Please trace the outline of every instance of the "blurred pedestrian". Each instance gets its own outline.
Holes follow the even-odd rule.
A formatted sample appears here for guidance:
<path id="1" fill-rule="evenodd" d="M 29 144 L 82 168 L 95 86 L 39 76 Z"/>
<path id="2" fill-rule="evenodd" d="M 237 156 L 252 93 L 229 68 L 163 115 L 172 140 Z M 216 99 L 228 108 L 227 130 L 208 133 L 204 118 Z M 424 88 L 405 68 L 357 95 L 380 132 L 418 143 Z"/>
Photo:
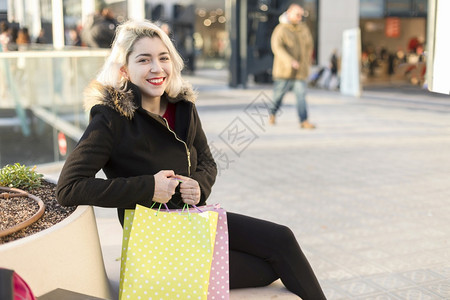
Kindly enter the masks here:
<path id="1" fill-rule="evenodd" d="M 337 49 L 334 49 L 330 58 L 329 69 L 329 73 L 325 83 L 325 88 L 330 89 L 332 88 L 332 80 L 336 80 L 335 86 L 336 88 L 339 86 L 338 73 L 338 63 L 339 61 L 337 53 Z"/>
<path id="2" fill-rule="evenodd" d="M 296 96 L 297 111 L 300 122 L 300 127 L 306 129 L 314 129 L 316 126 L 308 121 L 308 116 L 306 100 L 306 95 L 307 81 L 313 53 L 313 40 L 309 29 L 302 21 L 304 14 L 303 8 L 297 4 L 291 4 L 278 25 L 274 29 L 271 39 L 271 45 L 274 56 L 273 69 L 272 74 L 274 81 L 274 91 L 273 93 L 274 101 L 270 109 L 269 124 L 275 124 L 275 116 L 281 105 L 284 96 L 288 91 L 293 90 Z"/>
<path id="3" fill-rule="evenodd" d="M 114 39 L 116 27 L 119 25 L 114 15 L 112 10 L 102 1 L 97 5 L 96 13 L 90 16 L 87 21 L 83 28 L 81 38 L 83 43 L 89 47 L 100 48 L 110 48 Z"/>
<path id="4" fill-rule="evenodd" d="M 9 27 L 7 23 L 3 21 L 3 22 L 0 23 L 0 52 L 4 52 L 8 51 L 8 47 L 11 42 L 11 36 L 9 32 Z M 2 62 L 0 69 L 0 98 L 2 99 L 6 97 L 7 85 L 7 76 L 6 69 L 4 66 L 8 63 L 4 62 Z"/>
<path id="5" fill-rule="evenodd" d="M 408 52 L 411 53 L 416 53 L 416 50 L 419 45 L 420 45 L 420 41 L 419 41 L 418 37 L 414 36 L 409 40 L 408 45 Z"/>
<path id="6" fill-rule="evenodd" d="M 18 34 L 16 41 L 17 47 L 18 45 L 19 50 L 28 50 L 31 40 L 29 33 L 28 28 L 24 27 L 19 29 Z"/>
<path id="7" fill-rule="evenodd" d="M 31 40 L 28 29 L 29 28 L 23 27 L 19 29 L 17 34 L 16 43 L 18 51 L 28 51 L 30 47 L 31 41 Z M 27 71 L 27 58 L 23 56 L 19 56 L 17 59 L 17 67 L 14 71 L 16 77 L 17 83 L 18 81 L 20 85 L 21 84 L 20 82 L 24 83 L 28 81 L 27 79 L 28 75 L 26 71 Z"/>
<path id="8" fill-rule="evenodd" d="M 68 33 L 68 40 L 67 44 L 71 46 L 82 46 L 81 38 L 80 37 L 79 33 L 76 28 L 71 28 Z"/>
<path id="9" fill-rule="evenodd" d="M 7 23 L 3 21 L 3 22 L 0 23 L 0 43 L 2 52 L 5 52 L 9 50 L 9 45 L 13 42 L 12 37 L 10 33 L 9 27 Z"/>
<path id="10" fill-rule="evenodd" d="M 48 42 L 45 36 L 45 29 L 42 28 L 39 33 L 38 37 L 36 38 L 35 43 L 40 44 L 47 44 Z"/>

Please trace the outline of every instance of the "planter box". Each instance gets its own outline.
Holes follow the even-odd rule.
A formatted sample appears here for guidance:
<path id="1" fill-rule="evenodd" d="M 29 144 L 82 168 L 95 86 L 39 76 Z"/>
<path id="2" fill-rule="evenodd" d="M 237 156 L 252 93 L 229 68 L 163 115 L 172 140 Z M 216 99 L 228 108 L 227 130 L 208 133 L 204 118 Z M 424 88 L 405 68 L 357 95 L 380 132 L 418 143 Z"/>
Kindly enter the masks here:
<path id="1" fill-rule="evenodd" d="M 92 206 L 79 206 L 71 215 L 61 222 L 47 229 L 33 235 L 15 241 L 0 245 L 0 267 L 13 269 L 28 283 L 37 297 L 59 288 L 106 299 L 111 299 L 109 282 L 105 270 L 94 212 Z"/>

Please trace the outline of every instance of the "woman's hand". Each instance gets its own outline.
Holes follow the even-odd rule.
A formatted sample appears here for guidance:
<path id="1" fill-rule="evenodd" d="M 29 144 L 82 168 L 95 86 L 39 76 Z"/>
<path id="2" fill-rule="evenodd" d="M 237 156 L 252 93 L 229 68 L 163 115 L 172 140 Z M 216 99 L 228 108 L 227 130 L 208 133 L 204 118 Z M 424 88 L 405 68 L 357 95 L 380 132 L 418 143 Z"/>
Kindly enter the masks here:
<path id="1" fill-rule="evenodd" d="M 167 203 L 172 197 L 175 192 L 176 187 L 178 186 L 179 182 L 175 177 L 175 173 L 171 170 L 163 170 L 158 172 L 158 173 L 154 175 L 155 184 L 154 195 L 152 201 L 160 203 Z"/>
<path id="2" fill-rule="evenodd" d="M 191 205 L 195 205 L 199 203 L 201 195 L 200 191 L 200 187 L 197 181 L 191 178 L 179 175 L 176 175 L 176 178 L 181 182 L 180 185 L 180 190 L 182 199 L 184 203 Z"/>

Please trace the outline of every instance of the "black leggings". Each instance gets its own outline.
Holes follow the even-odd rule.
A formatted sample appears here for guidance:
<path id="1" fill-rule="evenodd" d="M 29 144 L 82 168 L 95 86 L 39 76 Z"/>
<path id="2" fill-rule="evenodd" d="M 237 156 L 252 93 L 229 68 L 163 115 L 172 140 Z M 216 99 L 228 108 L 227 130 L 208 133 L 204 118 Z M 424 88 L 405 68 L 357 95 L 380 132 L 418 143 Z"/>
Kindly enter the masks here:
<path id="1" fill-rule="evenodd" d="M 246 216 L 227 212 L 227 218 L 229 233 L 230 263 L 230 289 L 265 286 L 280 278 L 286 288 L 305 300 L 312 299 L 317 300 L 326 299 L 318 281 L 310 265 L 299 246 L 293 233 L 288 227 L 270 222 Z"/>

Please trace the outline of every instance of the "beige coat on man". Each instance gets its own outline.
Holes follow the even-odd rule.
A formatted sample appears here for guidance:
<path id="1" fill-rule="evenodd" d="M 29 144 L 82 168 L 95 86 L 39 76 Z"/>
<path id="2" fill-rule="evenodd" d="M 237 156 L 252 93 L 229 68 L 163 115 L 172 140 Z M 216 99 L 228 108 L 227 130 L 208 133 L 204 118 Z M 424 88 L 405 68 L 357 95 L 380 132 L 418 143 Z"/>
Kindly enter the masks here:
<path id="1" fill-rule="evenodd" d="M 271 42 L 272 51 L 274 55 L 274 59 L 272 75 L 273 79 L 292 79 L 305 80 L 308 78 L 311 62 L 313 50 L 313 40 L 310 32 L 307 26 L 303 23 L 297 24 L 282 23 L 277 25 L 272 33 Z M 292 60 L 297 60 L 301 66 L 296 70 L 292 68 Z"/>

